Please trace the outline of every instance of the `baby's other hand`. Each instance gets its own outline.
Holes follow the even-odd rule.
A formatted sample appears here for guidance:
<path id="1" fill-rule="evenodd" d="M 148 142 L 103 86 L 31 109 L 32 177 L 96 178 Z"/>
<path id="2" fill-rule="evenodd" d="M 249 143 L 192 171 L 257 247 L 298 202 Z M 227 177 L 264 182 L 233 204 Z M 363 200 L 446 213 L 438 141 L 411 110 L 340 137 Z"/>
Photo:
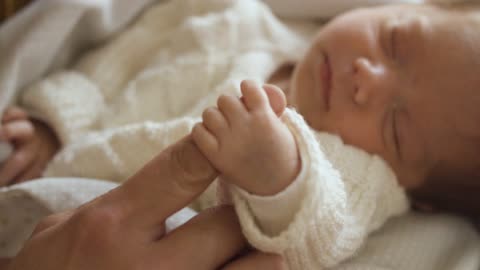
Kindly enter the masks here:
<path id="1" fill-rule="evenodd" d="M 225 180 L 242 188 L 251 193 L 264 196 L 273 195 L 285 189 L 296 177 L 300 169 L 300 160 L 295 140 L 289 129 L 279 118 L 286 106 L 286 99 L 281 89 L 272 85 L 265 85 L 263 90 L 250 81 L 243 81 L 241 85 L 242 98 L 224 95 L 219 98 L 217 104 L 218 108 L 213 107 L 205 110 L 202 116 L 203 122 L 196 125 L 192 131 L 193 138 L 199 148 L 221 174 Z"/>
<path id="2" fill-rule="evenodd" d="M 40 177 L 47 164 L 55 154 L 59 148 L 59 143 L 56 137 L 49 127 L 38 121 L 29 119 L 28 114 L 23 110 L 17 107 L 11 107 L 7 109 L 2 117 L 2 125 L 0 128 L 0 141 L 6 141 L 13 145 L 14 150 L 11 154 L 0 166 L 0 186 L 8 185 L 22 182 Z"/>

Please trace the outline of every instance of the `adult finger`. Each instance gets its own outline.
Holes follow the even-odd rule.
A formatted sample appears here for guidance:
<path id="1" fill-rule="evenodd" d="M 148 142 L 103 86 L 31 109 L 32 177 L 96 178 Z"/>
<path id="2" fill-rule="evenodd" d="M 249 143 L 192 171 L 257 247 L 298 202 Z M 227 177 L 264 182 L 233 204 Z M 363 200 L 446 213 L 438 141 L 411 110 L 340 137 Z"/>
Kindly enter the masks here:
<path id="1" fill-rule="evenodd" d="M 28 115 L 26 111 L 18 107 L 13 106 L 6 109 L 2 117 L 2 123 L 3 123 L 14 120 L 27 119 L 28 117 Z"/>
<path id="2" fill-rule="evenodd" d="M 151 265 L 166 265 L 165 269 L 191 269 L 206 270 L 217 269 L 246 248 L 247 243 L 243 235 L 234 210 L 232 206 L 222 206 L 205 210 L 182 226 L 176 229 L 155 244 L 150 257 L 148 259 Z"/>
<path id="3" fill-rule="evenodd" d="M 29 139 L 34 135 L 34 129 L 33 123 L 27 120 L 14 120 L 16 121 L 9 122 L 0 127 L 0 140 L 4 140 L 8 141 L 13 140 L 20 143 Z"/>
<path id="4" fill-rule="evenodd" d="M 28 148 L 29 146 L 25 146 L 14 152 L 4 163 L 0 169 L 0 186 L 11 184 L 18 175 L 20 174 L 33 162 L 34 156 Z"/>
<path id="5" fill-rule="evenodd" d="M 136 216 L 131 221 L 135 227 L 139 227 L 141 222 L 145 226 L 155 227 L 174 213 L 188 205 L 191 201 L 204 191 L 215 178 L 218 174 L 210 163 L 199 150 L 189 134 L 188 136 L 161 152 L 121 186 L 103 197 L 104 201 L 116 202 L 121 201 L 127 205 L 124 216 Z"/>
<path id="6" fill-rule="evenodd" d="M 221 269 L 224 270 L 248 270 L 252 269 L 273 270 L 288 270 L 288 266 L 282 256 L 274 254 L 263 253 L 261 252 L 255 251 L 241 258 L 230 263 Z"/>

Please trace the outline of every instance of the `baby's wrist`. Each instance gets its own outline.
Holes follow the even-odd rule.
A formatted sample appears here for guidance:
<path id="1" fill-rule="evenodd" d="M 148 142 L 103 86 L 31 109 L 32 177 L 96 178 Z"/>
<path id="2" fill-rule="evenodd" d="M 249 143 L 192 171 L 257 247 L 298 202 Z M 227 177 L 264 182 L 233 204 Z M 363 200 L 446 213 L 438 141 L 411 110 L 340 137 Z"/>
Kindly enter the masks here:
<path id="1" fill-rule="evenodd" d="M 261 196 L 272 196 L 277 194 L 283 191 L 291 185 L 297 178 L 300 172 L 301 166 L 301 162 L 298 157 L 297 160 L 293 161 L 283 170 L 278 169 L 274 171 L 269 179 L 260 179 L 256 181 L 257 185 L 240 187 L 251 194 Z"/>
<path id="2" fill-rule="evenodd" d="M 293 183 L 297 178 L 300 172 L 301 166 L 301 162 L 300 158 L 297 158 L 291 165 L 288 170 L 286 170 L 282 173 L 284 177 L 279 177 L 279 181 L 272 181 L 277 183 L 273 184 L 270 189 L 265 192 L 267 193 L 263 195 L 265 196 L 269 196 L 277 194 L 283 191 Z"/>

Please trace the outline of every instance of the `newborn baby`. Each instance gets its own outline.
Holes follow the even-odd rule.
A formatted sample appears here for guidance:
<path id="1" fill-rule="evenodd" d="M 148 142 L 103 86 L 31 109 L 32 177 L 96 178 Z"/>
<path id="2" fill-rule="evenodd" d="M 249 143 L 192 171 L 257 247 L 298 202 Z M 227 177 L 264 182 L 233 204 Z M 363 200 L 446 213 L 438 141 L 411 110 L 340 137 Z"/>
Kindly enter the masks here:
<path id="1" fill-rule="evenodd" d="M 476 50 L 469 46 L 470 34 L 479 25 L 472 13 L 467 21 L 464 12 L 439 7 L 409 5 L 360 10 L 339 17 L 320 31 L 311 48 L 295 69 L 291 83 L 290 102 L 302 116 L 287 110 L 280 121 L 271 107 L 282 107 L 282 100 L 269 85 L 263 90 L 250 82 L 242 83 L 242 100 L 223 95 L 218 101 L 218 108 L 207 109 L 203 115 L 203 122 L 195 127 L 192 134 L 200 149 L 219 171 L 227 183 L 246 236 L 255 247 L 265 251 L 284 254 L 291 269 L 322 269 L 334 266 L 352 256 L 370 232 L 380 227 L 388 218 L 406 211 L 408 206 L 405 190 L 411 193 L 413 202 L 426 208 L 453 209 L 461 213 L 475 213 L 478 208 L 468 197 L 466 187 L 478 186 L 478 120 L 478 79 L 471 67 L 476 65 Z M 463 29 L 464 43 L 458 44 L 458 29 Z"/>

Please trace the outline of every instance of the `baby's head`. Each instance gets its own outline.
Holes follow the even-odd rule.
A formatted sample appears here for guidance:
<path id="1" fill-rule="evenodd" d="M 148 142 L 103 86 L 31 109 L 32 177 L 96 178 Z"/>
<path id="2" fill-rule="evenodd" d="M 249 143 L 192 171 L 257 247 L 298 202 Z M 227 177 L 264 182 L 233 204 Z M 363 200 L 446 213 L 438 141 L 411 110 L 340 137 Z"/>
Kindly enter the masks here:
<path id="1" fill-rule="evenodd" d="M 460 7 L 451 8 L 435 6 L 402 5 L 363 9 L 350 12 L 335 19 L 319 32 L 311 48 L 295 70 L 291 87 L 292 103 L 313 128 L 338 134 L 347 143 L 383 157 L 394 170 L 401 185 L 407 189 L 416 200 L 453 211 L 480 216 L 480 14 L 480 9 Z"/>

